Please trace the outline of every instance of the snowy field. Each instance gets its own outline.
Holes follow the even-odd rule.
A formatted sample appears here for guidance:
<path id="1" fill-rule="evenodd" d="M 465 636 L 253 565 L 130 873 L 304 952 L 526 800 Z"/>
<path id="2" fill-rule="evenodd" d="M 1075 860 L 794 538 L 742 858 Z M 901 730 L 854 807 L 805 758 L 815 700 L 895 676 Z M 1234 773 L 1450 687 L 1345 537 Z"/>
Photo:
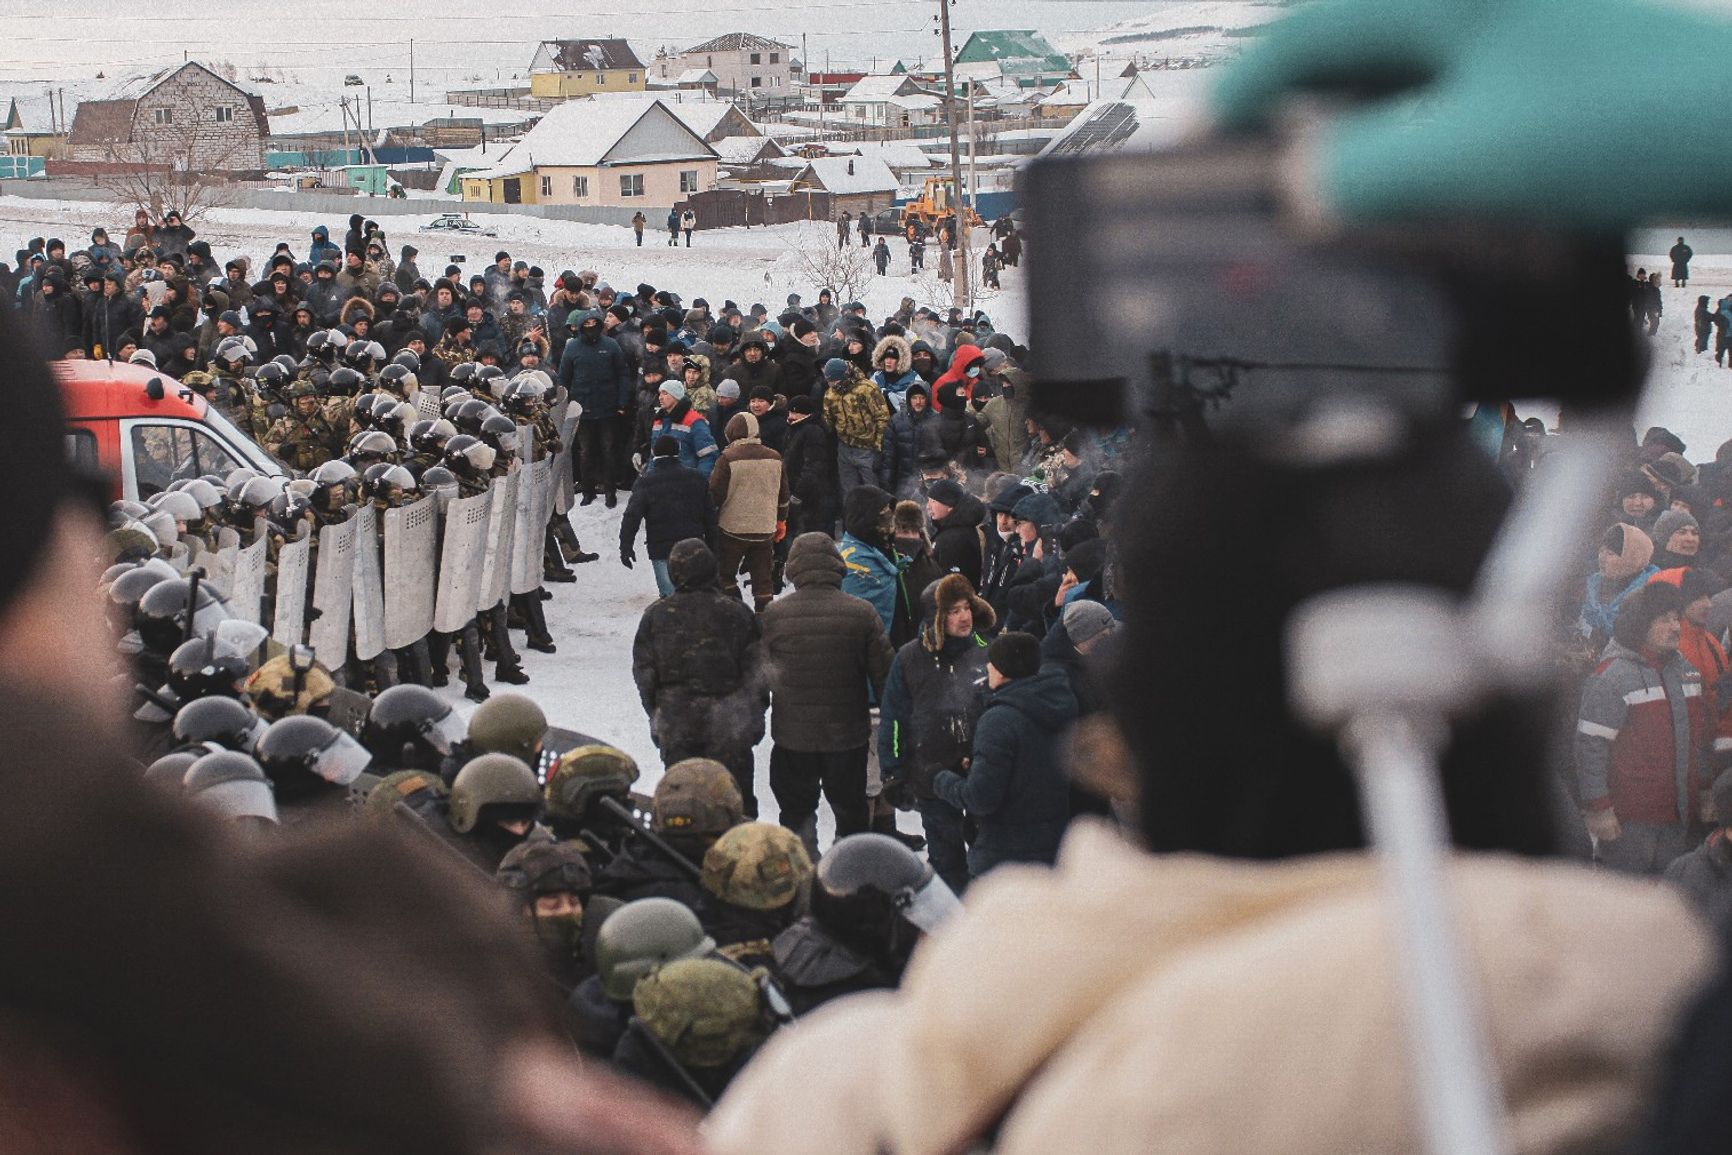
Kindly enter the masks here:
<path id="1" fill-rule="evenodd" d="M 605 738 L 631 753 L 644 769 L 644 789 L 659 777 L 660 766 L 631 677 L 631 643 L 641 611 L 656 597 L 647 559 L 628 571 L 618 561 L 619 512 L 599 503 L 572 511 L 572 520 L 586 548 L 602 555 L 596 562 L 577 567 L 578 582 L 554 586 L 547 611 L 558 654 L 522 653 L 532 694 L 556 724 Z M 832 225 L 719 230 L 696 234 L 693 248 L 667 248 L 664 237 L 650 232 L 639 250 L 628 228 L 490 215 L 501 236 L 471 241 L 464 269 L 483 269 L 498 248 L 544 267 L 551 277 L 562 270 L 594 268 L 608 282 L 629 293 L 641 280 L 719 305 L 730 298 L 744 308 L 759 300 L 776 312 L 790 291 L 815 301 L 818 286 L 801 280 L 795 249 L 835 243 Z M 1698 253 L 1689 289 L 1664 288 L 1665 315 L 1654 348 L 1654 367 L 1638 419 L 1639 428 L 1662 423 L 1686 439 L 1692 460 L 1710 460 L 1718 444 L 1732 438 L 1732 372 L 1693 352 L 1692 312 L 1698 293 L 1717 300 L 1732 290 L 1732 235 L 1705 233 L 1690 238 Z M 220 262 L 240 252 L 261 260 L 283 238 L 303 254 L 311 228 L 322 222 L 340 236 L 347 221 L 313 214 L 259 210 L 219 210 L 197 226 Z M 0 251 L 11 252 L 33 235 L 61 235 L 72 249 L 88 242 L 89 229 L 101 223 L 118 236 L 130 214 L 113 206 L 0 197 Z M 905 294 L 924 304 L 946 304 L 935 281 L 909 278 L 905 246 L 895 246 L 891 276 L 876 278 L 864 296 L 872 317 L 887 315 Z M 1026 337 L 1025 267 L 1004 270 L 1004 290 L 982 304 L 1000 328 L 1020 340 Z M 387 218 L 392 251 L 407 239 L 422 249 L 422 272 L 437 275 L 450 254 L 403 230 L 414 218 Z M 767 778 L 770 742 L 760 744 L 757 790 L 767 818 L 776 813 Z M 1661 257 L 1633 255 L 1631 265 L 1670 270 Z M 456 685 L 446 693 L 461 712 L 472 708 Z M 1649 245 L 1676 232 L 1658 229 L 1641 239 Z M 832 832 L 827 808 L 821 818 L 826 841 Z M 904 814 L 904 825 L 917 830 L 917 818 Z"/>

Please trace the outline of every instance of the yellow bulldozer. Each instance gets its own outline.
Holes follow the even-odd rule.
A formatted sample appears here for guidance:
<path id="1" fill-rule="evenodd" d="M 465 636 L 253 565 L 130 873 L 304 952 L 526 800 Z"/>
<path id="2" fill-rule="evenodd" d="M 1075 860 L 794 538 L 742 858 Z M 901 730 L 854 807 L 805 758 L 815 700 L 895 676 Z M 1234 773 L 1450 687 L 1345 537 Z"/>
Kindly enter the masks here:
<path id="1" fill-rule="evenodd" d="M 983 221 L 970 205 L 965 204 L 956 196 L 954 179 L 949 176 L 928 176 L 925 181 L 922 192 L 917 198 L 906 203 L 902 209 L 902 226 L 905 236 L 911 223 L 915 228 L 917 236 L 921 238 L 931 235 L 942 226 L 948 226 L 953 217 L 960 212 L 968 228 L 983 227 Z"/>

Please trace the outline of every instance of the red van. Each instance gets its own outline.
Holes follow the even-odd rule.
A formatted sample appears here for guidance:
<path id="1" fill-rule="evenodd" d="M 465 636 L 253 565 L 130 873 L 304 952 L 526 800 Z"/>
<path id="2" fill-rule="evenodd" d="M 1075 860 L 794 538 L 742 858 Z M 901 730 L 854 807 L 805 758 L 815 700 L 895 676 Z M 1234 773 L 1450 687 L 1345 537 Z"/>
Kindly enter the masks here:
<path id="1" fill-rule="evenodd" d="M 50 365 L 60 386 L 67 415 L 66 442 L 69 456 L 77 462 L 102 469 L 114 479 L 113 496 L 139 501 L 167 487 L 172 481 L 209 474 L 225 475 L 243 466 L 269 476 L 288 476 L 284 467 L 189 388 L 147 366 L 100 361 L 56 361 Z"/>

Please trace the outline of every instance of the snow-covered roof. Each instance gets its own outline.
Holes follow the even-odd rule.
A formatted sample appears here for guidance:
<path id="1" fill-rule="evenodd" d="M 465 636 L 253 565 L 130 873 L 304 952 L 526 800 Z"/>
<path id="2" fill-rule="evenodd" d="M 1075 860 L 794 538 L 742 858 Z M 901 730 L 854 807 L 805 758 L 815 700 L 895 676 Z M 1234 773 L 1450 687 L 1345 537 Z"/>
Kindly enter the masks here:
<path id="1" fill-rule="evenodd" d="M 915 90 L 914 82 L 905 74 L 888 75 L 869 75 L 861 78 L 839 99 L 843 103 L 881 103 L 893 96 L 911 93 Z"/>
<path id="2" fill-rule="evenodd" d="M 997 60 L 959 63 L 953 65 L 952 73 L 956 80 L 961 81 L 973 80 L 978 84 L 1001 79 L 1003 74 L 1000 64 Z M 941 75 L 941 68 L 936 71 Z"/>
<path id="3" fill-rule="evenodd" d="M 924 169 L 941 163 L 938 158 L 922 149 L 913 141 L 887 141 L 883 142 L 825 142 L 824 148 L 833 156 L 857 155 L 875 157 L 883 161 L 893 169 Z"/>
<path id="4" fill-rule="evenodd" d="M 574 99 L 556 105 L 490 169 L 472 175 L 486 180 L 517 175 L 541 167 L 591 167 L 605 163 L 637 162 L 642 163 L 713 156 L 712 150 L 676 117 L 659 97 L 636 94 L 636 99 Z M 688 148 L 656 156 L 624 157 L 611 155 L 623 137 L 646 116 L 663 116 L 686 131 Z"/>
<path id="5" fill-rule="evenodd" d="M 1079 80 L 1065 82 L 1053 91 L 1040 96 L 1039 103 L 1044 106 L 1075 106 L 1080 108 L 1092 102 L 1099 95 L 1094 92 L 1092 83 Z"/>
<path id="6" fill-rule="evenodd" d="M 852 195 L 875 193 L 895 193 L 901 184 L 887 163 L 876 157 L 827 157 L 808 161 L 796 180 L 801 183 L 813 184 L 833 194 Z"/>
<path id="7" fill-rule="evenodd" d="M 599 38 L 583 40 L 547 40 L 540 43 L 531 65 L 532 71 L 584 71 L 641 70 L 643 65 L 626 40 L 618 38 Z"/>
<path id="8" fill-rule="evenodd" d="M 736 32 L 722 35 L 687 49 L 682 55 L 736 51 L 764 51 L 791 48 L 792 46 L 748 32 Z"/>
<path id="9" fill-rule="evenodd" d="M 930 109 L 938 107 L 942 103 L 940 98 L 929 94 L 918 93 L 902 96 L 893 96 L 886 99 L 885 103 L 909 111 Z"/>
<path id="10" fill-rule="evenodd" d="M 710 69 L 700 68 L 683 70 L 675 79 L 676 84 L 683 85 L 711 85 L 719 83 L 719 78 Z"/>
<path id="11" fill-rule="evenodd" d="M 1044 147 L 1038 155 L 1042 158 L 1154 151 L 1177 143 L 1193 126 L 1193 119 L 1174 103 L 1141 100 L 1113 101 L 1096 101 L 1076 115 L 1063 131 Z"/>
<path id="12" fill-rule="evenodd" d="M 772 138 L 761 136 L 736 136 L 722 138 L 710 145 L 724 163 L 739 165 L 752 163 L 767 158 L 785 157 L 785 151 Z"/>
<path id="13" fill-rule="evenodd" d="M 414 127 L 432 121 L 449 120 L 479 122 L 490 127 L 524 125 L 537 114 L 521 109 L 458 105 L 429 101 L 386 100 L 375 98 L 371 108 L 371 123 L 378 129 Z M 287 137 L 301 135 L 343 132 L 344 114 L 338 96 L 333 98 L 293 104 L 292 111 L 272 110 L 270 114 L 271 137 Z M 353 122 L 353 106 L 349 110 L 349 122 Z"/>

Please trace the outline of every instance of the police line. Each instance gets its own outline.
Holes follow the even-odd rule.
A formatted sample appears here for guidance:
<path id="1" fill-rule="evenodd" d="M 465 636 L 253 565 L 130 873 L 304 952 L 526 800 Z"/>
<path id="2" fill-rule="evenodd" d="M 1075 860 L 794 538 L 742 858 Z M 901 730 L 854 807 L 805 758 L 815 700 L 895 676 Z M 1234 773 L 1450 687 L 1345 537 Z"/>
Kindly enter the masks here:
<path id="1" fill-rule="evenodd" d="M 500 606 L 511 595 L 535 593 L 543 583 L 543 553 L 549 521 L 570 511 L 573 481 L 572 445 L 577 405 L 555 414 L 563 445 L 557 455 L 533 462 L 533 426 L 519 426 L 520 463 L 477 496 L 431 494 L 405 506 L 381 510 L 370 504 L 354 507 L 343 522 L 317 528 L 303 521 L 299 537 L 282 543 L 277 552 L 274 591 L 268 591 L 270 528 L 261 518 L 246 545 L 232 527 L 220 530 L 217 549 L 176 550 L 176 563 L 184 568 L 198 567 L 238 618 L 265 626 L 282 645 L 311 644 L 318 661 L 334 670 L 352 654 L 363 661 L 413 644 L 430 632 L 457 633 L 478 613 Z"/>

